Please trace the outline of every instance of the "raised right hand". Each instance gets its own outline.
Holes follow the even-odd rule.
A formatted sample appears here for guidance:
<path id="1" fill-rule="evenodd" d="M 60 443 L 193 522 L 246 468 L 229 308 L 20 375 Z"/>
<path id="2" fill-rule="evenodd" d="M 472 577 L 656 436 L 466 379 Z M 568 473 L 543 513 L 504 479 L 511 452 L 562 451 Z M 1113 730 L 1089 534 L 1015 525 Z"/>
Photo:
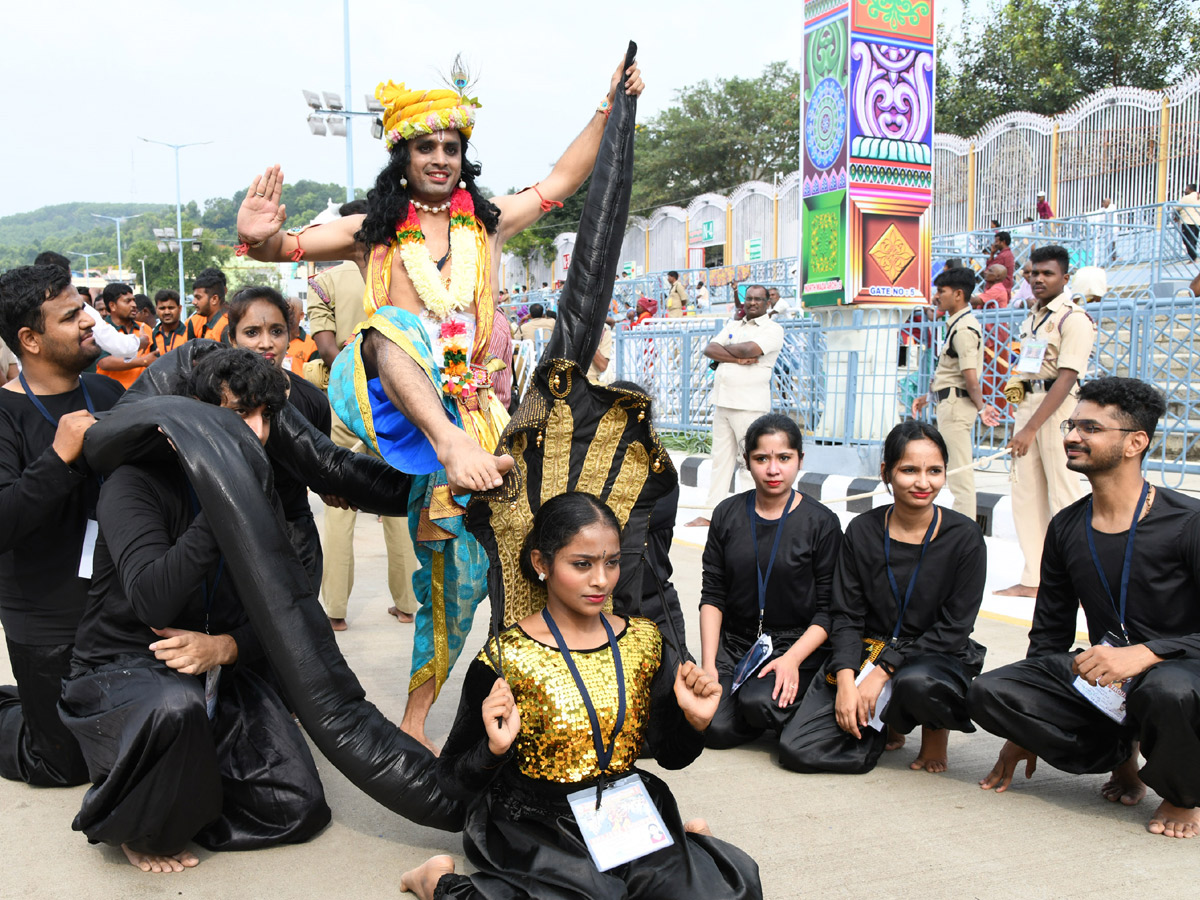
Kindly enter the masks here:
<path id="1" fill-rule="evenodd" d="M 510 687 L 504 679 L 497 678 L 489 694 L 485 699 L 481 707 L 481 713 L 487 734 L 489 751 L 494 755 L 501 756 L 507 753 L 520 730 L 520 714 Z"/>
<path id="2" fill-rule="evenodd" d="M 997 793 L 1003 793 L 1011 784 L 1016 768 L 1023 759 L 1026 763 L 1026 779 L 1031 778 L 1036 768 L 1037 758 L 1035 754 L 1009 740 L 1003 745 L 996 763 L 988 775 L 979 782 L 981 789 L 989 790 L 995 787 Z"/>
<path id="3" fill-rule="evenodd" d="M 237 219 L 237 232 L 240 240 L 255 244 L 268 239 L 279 231 L 286 220 L 286 206 L 280 203 L 284 177 L 279 165 L 272 165 L 260 176 L 255 176 L 239 209 Z"/>
<path id="4" fill-rule="evenodd" d="M 844 731 L 853 735 L 860 740 L 862 736 L 858 723 L 861 703 L 858 687 L 851 680 L 844 682 L 839 679 L 835 704 L 835 716 L 838 726 Z"/>
<path id="5" fill-rule="evenodd" d="M 96 421 L 93 415 L 85 409 L 65 414 L 60 418 L 52 445 L 52 449 L 65 463 L 70 464 L 76 461 L 82 454 L 84 436 L 86 432 Z"/>

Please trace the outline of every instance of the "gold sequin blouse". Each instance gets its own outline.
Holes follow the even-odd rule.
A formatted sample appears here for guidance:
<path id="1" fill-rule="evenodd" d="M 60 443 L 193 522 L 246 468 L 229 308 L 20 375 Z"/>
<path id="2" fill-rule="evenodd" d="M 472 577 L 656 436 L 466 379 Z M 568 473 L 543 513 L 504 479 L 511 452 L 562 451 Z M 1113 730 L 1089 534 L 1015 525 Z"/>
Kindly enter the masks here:
<path id="1" fill-rule="evenodd" d="M 500 633 L 504 672 L 520 710 L 521 724 L 515 745 L 517 763 L 522 774 L 538 780 L 568 783 L 587 781 L 600 776 L 589 718 L 577 685 L 559 651 L 532 639 L 516 626 Z M 631 768 L 639 756 L 649 718 L 652 680 L 661 663 L 661 636 L 653 621 L 632 616 L 618 638 L 626 685 L 626 718 L 611 759 L 610 774 L 619 774 Z M 615 725 L 618 708 L 618 694 L 612 652 L 606 642 L 601 649 L 571 652 L 598 714 L 605 747 Z M 478 658 L 491 666 L 485 652 Z"/>

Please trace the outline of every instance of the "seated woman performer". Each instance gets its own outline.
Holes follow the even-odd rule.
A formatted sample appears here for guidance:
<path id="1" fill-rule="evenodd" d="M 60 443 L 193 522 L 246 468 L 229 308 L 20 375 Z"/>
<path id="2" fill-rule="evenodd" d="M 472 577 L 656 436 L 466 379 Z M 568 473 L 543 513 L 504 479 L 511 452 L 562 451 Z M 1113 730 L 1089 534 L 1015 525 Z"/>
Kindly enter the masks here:
<path id="1" fill-rule="evenodd" d="M 910 730 L 922 725 L 922 745 L 911 769 L 941 772 L 946 770 L 948 729 L 974 732 L 966 707 L 966 692 L 981 669 L 986 649 L 970 638 L 984 589 L 986 553 L 981 529 L 969 518 L 933 503 L 946 481 L 947 446 L 935 427 L 910 420 L 895 427 L 885 440 L 881 477 L 894 495 L 894 504 L 859 515 L 846 529 L 834 577 L 832 604 L 831 659 L 819 677 L 813 680 L 795 718 L 795 740 L 781 748 L 781 764 L 796 771 L 862 773 L 873 769 L 884 749 L 899 749 Z M 889 737 L 882 732 L 884 722 L 892 730 Z"/>
<path id="2" fill-rule="evenodd" d="M 812 498 L 805 498 L 793 489 L 803 456 L 801 431 L 795 422 L 781 414 L 767 414 L 756 419 L 745 433 L 744 456 L 756 488 L 725 500 L 714 511 L 704 552 L 700 617 L 703 668 L 722 684 L 721 704 L 704 738 L 709 748 L 725 749 L 748 742 L 769 729 L 786 744 L 791 738 L 791 723 L 810 682 L 828 658 L 829 609 L 834 570 L 841 541 L 841 527 L 836 514 Z M 760 654 L 755 660 L 761 666 L 734 689 L 734 673 L 740 661 L 753 651 Z"/>
<path id="3" fill-rule="evenodd" d="M 684 824 L 666 783 L 633 765 L 644 750 L 666 768 L 683 768 L 698 756 L 721 693 L 718 683 L 690 661 L 679 667 L 651 620 L 634 617 L 624 620 L 603 610 L 621 575 L 621 529 L 614 511 L 590 493 L 568 492 L 551 498 L 538 509 L 519 556 L 521 573 L 547 590 L 546 606 L 498 634 L 467 671 L 457 718 L 438 764 L 442 789 L 469 802 L 463 845 L 477 872 L 469 877 L 454 874 L 452 858 L 438 855 L 403 875 L 400 886 L 422 898 L 657 898 L 745 898 L 762 896 L 756 864 L 745 853 L 713 837 L 701 819 Z M 626 832 L 642 835 L 629 856 L 601 872 L 585 841 L 597 832 L 594 821 L 624 817 Z M 582 796 L 578 806 L 569 799 L 578 791 Z"/>
<path id="4" fill-rule="evenodd" d="M 279 292 L 265 285 L 242 288 L 227 305 L 227 329 L 233 346 L 248 349 L 265 359 L 288 377 L 288 400 L 306 420 L 328 438 L 331 431 L 331 410 L 324 393 L 294 372 L 284 368 L 289 342 L 289 307 Z M 307 573 L 314 586 L 319 589 L 323 565 L 321 544 L 309 501 L 307 484 L 301 473 L 292 471 L 287 465 L 275 464 L 275 487 L 283 506 L 289 537 L 299 552 Z M 326 503 L 342 505 L 346 502 L 325 495 Z"/>

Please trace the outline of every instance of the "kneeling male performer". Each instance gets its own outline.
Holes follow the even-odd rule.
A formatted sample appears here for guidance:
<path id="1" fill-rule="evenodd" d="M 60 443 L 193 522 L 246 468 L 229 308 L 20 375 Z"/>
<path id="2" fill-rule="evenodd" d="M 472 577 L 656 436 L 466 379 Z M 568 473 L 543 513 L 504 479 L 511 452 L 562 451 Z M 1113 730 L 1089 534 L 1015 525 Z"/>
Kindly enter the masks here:
<path id="1" fill-rule="evenodd" d="M 1050 523 L 1043 554 L 1040 582 L 1027 659 L 981 675 L 971 687 L 968 698 L 971 717 L 986 730 L 1008 739 L 993 770 L 980 783 L 983 789 L 1007 790 L 1019 763 L 1026 761 L 1026 777 L 1031 777 L 1039 756 L 1060 770 L 1078 774 L 1113 772 L 1101 792 L 1107 800 L 1133 806 L 1143 798 L 1148 784 L 1164 799 L 1147 825 L 1152 833 L 1184 838 L 1196 836 L 1200 822 L 1200 632 L 1200 501 L 1145 482 L 1141 464 L 1166 406 L 1160 393 L 1148 384 L 1129 378 L 1102 378 L 1083 387 L 1072 417 L 1063 423 L 1068 467 L 1087 476 L 1094 493 L 1062 510 Z M 1076 676 L 1091 686 L 1123 688 L 1126 703 L 1105 713 L 1076 686 Z M 1083 604 L 1091 647 L 1071 653 L 1078 605 Z M 1147 764 L 1138 772 L 1139 745 Z M 1112 693 L 1098 691 L 1099 697 L 1113 701 Z"/>
<path id="2" fill-rule="evenodd" d="M 176 872 L 199 862 L 185 847 L 192 840 L 211 850 L 249 849 L 308 840 L 329 822 L 330 814 L 313 760 L 301 733 L 274 690 L 254 669 L 266 672 L 263 651 L 252 630 L 213 533 L 222 524 L 209 521 L 176 458 L 119 467 L 103 484 L 97 509 L 100 532 L 93 589 L 77 635 L 71 675 L 64 681 L 59 713 L 80 743 L 93 783 L 72 826 L 93 841 L 121 846 L 131 863 L 145 871 Z M 234 410 L 265 445 L 272 418 L 286 403 L 287 376 L 250 350 L 221 349 L 204 356 L 192 370 L 187 390 L 200 401 Z M 230 415 L 228 429 L 243 427 Z"/>

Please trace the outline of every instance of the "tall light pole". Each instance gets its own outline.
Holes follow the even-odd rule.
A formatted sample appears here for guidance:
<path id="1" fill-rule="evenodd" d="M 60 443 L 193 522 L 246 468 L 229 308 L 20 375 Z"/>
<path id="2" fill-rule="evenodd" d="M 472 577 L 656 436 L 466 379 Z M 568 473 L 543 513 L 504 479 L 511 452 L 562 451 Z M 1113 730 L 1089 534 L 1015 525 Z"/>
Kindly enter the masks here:
<path id="1" fill-rule="evenodd" d="M 119 273 L 123 271 L 122 260 L 121 235 L 121 223 L 145 214 L 136 214 L 128 216 L 116 217 L 93 213 L 91 216 L 108 220 L 114 222 L 116 226 L 118 269 Z"/>
<path id="2" fill-rule="evenodd" d="M 351 96 L 350 31 L 349 8 L 349 0 L 344 0 L 343 4 L 344 22 L 344 68 L 345 96 L 348 103 Z M 348 127 L 346 131 L 347 202 L 351 202 L 355 199 L 354 188 L 352 128 Z"/>
<path id="3" fill-rule="evenodd" d="M 107 255 L 103 252 L 97 253 L 84 253 L 73 251 L 66 251 L 70 254 L 76 256 L 82 256 L 84 259 L 84 276 L 86 279 L 89 268 L 89 261 L 92 256 L 97 256 Z"/>
<path id="4" fill-rule="evenodd" d="M 173 148 L 175 157 L 176 191 L 177 223 L 176 232 L 179 238 L 178 247 L 178 265 L 179 291 L 181 302 L 185 296 L 184 279 L 183 250 L 181 208 L 179 150 L 186 147 L 202 145 L 212 143 L 211 141 L 176 144 L 149 139 L 142 137 L 142 141 Z"/>
<path id="5" fill-rule="evenodd" d="M 143 279 L 142 284 L 142 292 L 148 292 L 147 278 L 146 277 L 145 258 L 140 258 Z"/>

